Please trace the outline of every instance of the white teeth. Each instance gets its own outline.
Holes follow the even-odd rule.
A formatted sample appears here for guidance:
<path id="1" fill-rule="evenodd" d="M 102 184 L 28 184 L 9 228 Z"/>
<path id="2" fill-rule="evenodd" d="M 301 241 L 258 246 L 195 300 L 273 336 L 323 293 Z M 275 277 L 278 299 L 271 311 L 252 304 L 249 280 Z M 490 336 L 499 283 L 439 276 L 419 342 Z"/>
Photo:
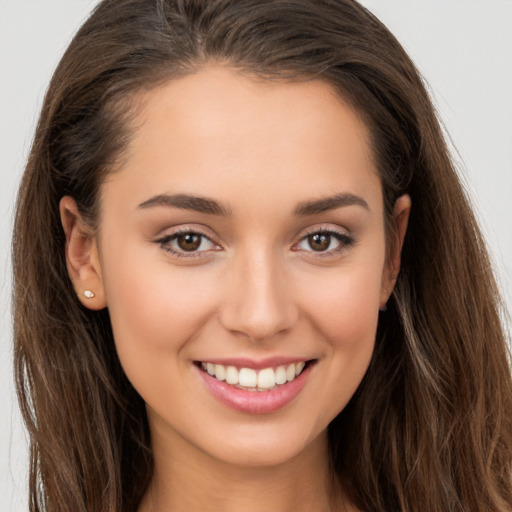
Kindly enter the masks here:
<path id="1" fill-rule="evenodd" d="M 257 382 L 257 387 L 259 388 L 268 389 L 274 387 L 276 383 L 275 371 L 271 368 L 267 368 L 262 370 L 258 373 Z"/>
<path id="2" fill-rule="evenodd" d="M 215 365 L 215 377 L 220 381 L 224 381 L 226 378 L 226 368 L 222 365 L 217 365 L 219 364 Z"/>
<path id="3" fill-rule="evenodd" d="M 239 383 L 239 373 L 235 366 L 228 366 L 226 369 L 226 382 L 231 385 L 235 385 Z"/>
<path id="4" fill-rule="evenodd" d="M 257 374 L 254 369 L 246 368 L 241 368 L 239 374 L 239 384 L 244 387 L 249 387 L 251 388 L 256 387 L 257 381 Z"/>
<path id="5" fill-rule="evenodd" d="M 226 366 L 217 364 L 201 362 L 200 365 L 203 370 L 220 381 L 224 381 L 228 384 L 236 386 L 236 385 L 256 391 L 264 391 L 273 388 L 277 385 L 281 385 L 294 380 L 303 370 L 306 364 L 302 361 L 300 362 L 274 368 L 269 367 L 258 371 L 250 368 L 238 368 L 234 366 Z"/>
<path id="6" fill-rule="evenodd" d="M 304 362 L 300 362 L 295 364 L 295 376 L 301 375 L 300 374 L 304 368 L 305 367 L 305 363 Z"/>
<path id="7" fill-rule="evenodd" d="M 283 384 L 288 381 L 287 380 L 286 375 L 286 370 L 284 366 L 280 366 L 276 369 L 275 376 L 275 383 L 279 385 Z"/>

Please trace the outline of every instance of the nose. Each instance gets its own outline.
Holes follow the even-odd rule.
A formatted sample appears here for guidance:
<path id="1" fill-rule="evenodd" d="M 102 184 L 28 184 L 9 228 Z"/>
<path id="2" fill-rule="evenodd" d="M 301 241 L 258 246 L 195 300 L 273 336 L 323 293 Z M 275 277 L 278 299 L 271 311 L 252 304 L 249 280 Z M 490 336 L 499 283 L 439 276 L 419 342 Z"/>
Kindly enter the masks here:
<path id="1" fill-rule="evenodd" d="M 293 284 L 282 262 L 277 261 L 271 254 L 260 252 L 259 254 L 241 255 L 230 268 L 226 279 L 224 300 L 220 313 L 220 320 L 225 329 L 253 340 L 259 341 L 269 340 L 278 334 L 289 331 L 296 324 L 299 314 L 293 291 Z"/>

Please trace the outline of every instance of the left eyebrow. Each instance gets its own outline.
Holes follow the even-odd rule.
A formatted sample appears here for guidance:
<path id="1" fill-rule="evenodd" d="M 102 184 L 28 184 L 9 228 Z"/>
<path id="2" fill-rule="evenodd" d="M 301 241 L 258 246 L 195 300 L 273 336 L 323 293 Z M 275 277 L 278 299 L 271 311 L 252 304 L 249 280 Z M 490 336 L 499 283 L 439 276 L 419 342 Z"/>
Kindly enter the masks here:
<path id="1" fill-rule="evenodd" d="M 348 193 L 343 193 L 316 200 L 303 202 L 298 204 L 293 213 L 298 216 L 310 216 L 314 215 L 342 207 L 353 206 L 353 205 L 360 206 L 369 211 L 371 211 L 369 205 L 362 197 Z"/>

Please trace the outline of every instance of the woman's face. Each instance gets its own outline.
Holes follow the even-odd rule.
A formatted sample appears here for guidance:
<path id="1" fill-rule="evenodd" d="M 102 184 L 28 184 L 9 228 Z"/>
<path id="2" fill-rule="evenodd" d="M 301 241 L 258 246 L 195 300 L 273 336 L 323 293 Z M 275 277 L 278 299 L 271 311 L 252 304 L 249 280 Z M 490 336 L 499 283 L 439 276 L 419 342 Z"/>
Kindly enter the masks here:
<path id="1" fill-rule="evenodd" d="M 111 318 L 118 354 L 127 376 L 146 403 L 154 443 L 165 442 L 174 448 L 196 451 L 233 464 L 276 464 L 296 456 L 325 434 L 328 423 L 345 407 L 366 372 L 373 351 L 379 310 L 391 290 L 391 265 L 386 262 L 382 191 L 369 144 L 368 130 L 355 113 L 323 82 L 290 83 L 259 81 L 226 68 L 211 66 L 145 94 L 127 157 L 120 170 L 112 174 L 102 188 L 100 230 L 97 238 L 99 258 L 95 265 Z"/>

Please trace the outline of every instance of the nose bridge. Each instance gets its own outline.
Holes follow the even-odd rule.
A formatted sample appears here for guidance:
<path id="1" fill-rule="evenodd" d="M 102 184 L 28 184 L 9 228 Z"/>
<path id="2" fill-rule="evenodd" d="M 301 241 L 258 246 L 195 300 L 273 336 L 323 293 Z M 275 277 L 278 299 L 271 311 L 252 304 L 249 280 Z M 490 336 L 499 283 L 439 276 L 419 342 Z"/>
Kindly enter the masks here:
<path id="1" fill-rule="evenodd" d="M 225 328 L 233 332 L 241 333 L 254 340 L 264 340 L 291 328 L 297 320 L 298 312 L 291 291 L 292 284 L 288 278 L 284 262 L 270 247 L 264 248 L 260 246 L 259 249 L 243 251 L 235 257 L 229 270 L 227 280 L 227 291 L 221 315 L 221 320 Z"/>

